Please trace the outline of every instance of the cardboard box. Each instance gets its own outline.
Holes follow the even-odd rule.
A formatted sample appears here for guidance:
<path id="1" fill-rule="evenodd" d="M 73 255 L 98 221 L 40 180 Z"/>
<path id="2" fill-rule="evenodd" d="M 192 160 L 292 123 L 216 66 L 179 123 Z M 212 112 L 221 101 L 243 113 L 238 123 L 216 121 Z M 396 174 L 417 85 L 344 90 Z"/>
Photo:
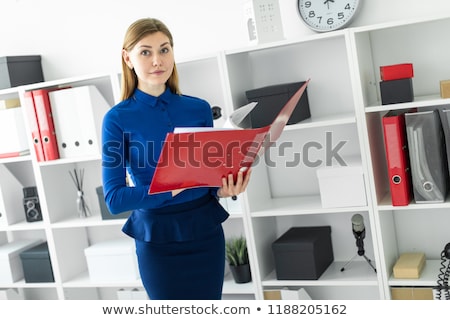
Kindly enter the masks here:
<path id="1" fill-rule="evenodd" d="M 393 272 L 394 278 L 407 279 L 415 279 L 419 278 L 422 271 L 426 263 L 425 254 L 423 253 L 402 253 L 398 259 L 393 268 Z"/>
<path id="2" fill-rule="evenodd" d="M 440 81 L 440 94 L 441 98 L 450 98 L 450 80 L 444 80 Z"/>
<path id="3" fill-rule="evenodd" d="M 419 287 L 421 288 L 413 287 L 399 287 L 401 288 L 392 287 L 391 290 L 391 296 L 392 300 L 433 300 L 434 298 L 433 293 L 433 289 L 431 288 Z"/>
<path id="4" fill-rule="evenodd" d="M 0 246 L 0 283 L 11 284 L 22 279 L 23 279 L 24 275 L 22 263 L 20 257 L 20 253 L 40 243 L 40 240 L 18 240 Z"/>
<path id="5" fill-rule="evenodd" d="M 88 270 L 91 281 L 96 282 L 112 282 L 114 283 L 122 281 L 135 281 L 140 278 L 139 273 L 134 240 L 130 238 L 123 238 L 96 243 L 84 250 L 87 261 Z"/>
<path id="6" fill-rule="evenodd" d="M 264 300 L 311 300 L 311 298 L 304 288 L 297 289 L 297 290 L 285 288 L 281 289 L 275 290 L 264 290 L 263 294 L 264 296 Z"/>
<path id="7" fill-rule="evenodd" d="M 20 253 L 20 257 L 22 262 L 24 274 L 25 282 L 28 283 L 54 282 L 54 278 L 53 273 L 47 242 L 39 244 Z"/>
<path id="8" fill-rule="evenodd" d="M 0 110 L 5 109 L 20 107 L 20 99 L 18 98 L 13 98 L 15 99 L 10 99 L 0 100 Z"/>
<path id="9" fill-rule="evenodd" d="M 351 207 L 358 206 L 366 206 L 367 202 L 363 171 L 361 161 L 360 159 L 352 158 L 347 161 L 347 166 L 334 165 L 318 168 L 316 172 L 318 177 L 320 196 L 323 209 L 324 208 Z"/>
<path id="10" fill-rule="evenodd" d="M 0 57 L 0 89 L 9 88 L 44 81 L 43 73 L 41 63 L 41 55 L 32 55 L 30 56 L 12 56 Z"/>
<path id="11" fill-rule="evenodd" d="M 248 102 L 256 102 L 258 103 L 254 109 L 250 112 L 248 120 L 249 122 L 248 126 L 252 128 L 260 128 L 271 124 L 283 107 L 288 101 L 305 82 L 301 82 L 289 83 L 263 87 L 246 91 L 246 97 Z M 311 117 L 307 90 L 306 88 L 301 98 L 286 125 L 294 124 Z"/>
<path id="12" fill-rule="evenodd" d="M 280 237 L 272 243 L 272 250 L 274 255 L 276 275 L 278 280 L 317 280 L 334 260 L 333 250 L 331 240 L 331 226 L 317 226 L 315 227 L 292 227 Z"/>

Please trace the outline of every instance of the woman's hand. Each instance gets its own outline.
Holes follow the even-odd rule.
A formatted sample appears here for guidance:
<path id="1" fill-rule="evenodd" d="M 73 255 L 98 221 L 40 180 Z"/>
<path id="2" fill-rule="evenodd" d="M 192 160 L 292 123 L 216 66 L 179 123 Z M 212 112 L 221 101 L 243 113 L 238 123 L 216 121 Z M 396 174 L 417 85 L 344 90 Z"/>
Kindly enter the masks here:
<path id="1" fill-rule="evenodd" d="M 222 186 L 218 190 L 217 195 L 222 198 L 236 196 L 241 193 L 245 191 L 249 182 L 250 177 L 251 173 L 251 167 L 247 170 L 240 170 L 238 173 L 236 182 L 234 182 L 233 175 L 229 173 L 228 177 L 222 177 Z M 246 173 L 244 178 L 244 172 Z"/>

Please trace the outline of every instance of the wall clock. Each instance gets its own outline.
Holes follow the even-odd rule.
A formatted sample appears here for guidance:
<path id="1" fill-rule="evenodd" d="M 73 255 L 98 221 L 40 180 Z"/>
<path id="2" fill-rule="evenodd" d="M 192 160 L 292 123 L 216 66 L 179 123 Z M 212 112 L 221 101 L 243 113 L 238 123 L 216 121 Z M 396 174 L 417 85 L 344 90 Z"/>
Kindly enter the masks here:
<path id="1" fill-rule="evenodd" d="M 363 0 L 298 0 L 298 11 L 303 22 L 311 29 L 318 32 L 325 32 L 337 30 L 348 26 L 357 13 Z"/>

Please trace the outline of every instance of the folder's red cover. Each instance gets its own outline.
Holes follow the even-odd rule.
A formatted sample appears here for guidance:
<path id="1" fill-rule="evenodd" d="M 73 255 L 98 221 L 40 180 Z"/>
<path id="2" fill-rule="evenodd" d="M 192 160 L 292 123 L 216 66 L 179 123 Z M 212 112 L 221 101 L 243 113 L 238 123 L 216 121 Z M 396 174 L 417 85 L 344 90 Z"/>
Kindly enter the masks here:
<path id="1" fill-rule="evenodd" d="M 405 111 L 399 110 L 389 112 L 382 117 L 382 122 L 384 134 L 385 147 L 388 169 L 388 173 L 390 184 L 391 197 L 393 206 L 405 206 L 409 204 L 412 198 L 412 193 L 411 174 L 408 153 L 405 122 Z"/>
<path id="2" fill-rule="evenodd" d="M 45 158 L 42 145 L 39 126 L 36 113 L 34 101 L 33 96 L 31 91 L 26 91 L 24 94 L 25 106 L 28 120 L 33 141 L 33 144 L 36 155 L 37 161 L 45 161 Z"/>
<path id="3" fill-rule="evenodd" d="M 40 133 L 42 141 L 42 145 L 44 156 L 46 161 L 59 159 L 59 154 L 56 135 L 48 92 L 56 89 L 38 89 L 32 91 L 34 101 L 36 110 L 36 114 L 39 125 Z"/>
<path id="4" fill-rule="evenodd" d="M 278 139 L 308 84 L 309 79 L 289 100 L 281 110 L 271 125 L 260 128 L 248 129 L 212 129 L 208 131 L 173 133 L 168 133 L 149 190 L 149 194 L 164 192 L 182 188 L 206 186 L 222 186 L 222 178 L 231 173 L 236 178 L 238 171 L 244 168 L 249 168 L 254 162 L 257 156 Z"/>

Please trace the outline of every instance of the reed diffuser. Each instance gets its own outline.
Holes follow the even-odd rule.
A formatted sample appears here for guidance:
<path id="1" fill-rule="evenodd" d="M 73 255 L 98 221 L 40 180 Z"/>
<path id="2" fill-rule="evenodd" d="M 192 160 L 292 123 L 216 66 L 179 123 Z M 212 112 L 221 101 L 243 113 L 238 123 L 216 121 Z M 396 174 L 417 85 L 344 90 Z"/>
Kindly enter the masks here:
<path id="1" fill-rule="evenodd" d="M 69 173 L 77 189 L 77 205 L 78 213 L 80 218 L 85 218 L 90 216 L 91 214 L 90 210 L 86 202 L 84 195 L 83 187 L 84 175 L 84 169 L 79 169 L 81 170 L 74 169 L 73 172 L 69 171 Z"/>

